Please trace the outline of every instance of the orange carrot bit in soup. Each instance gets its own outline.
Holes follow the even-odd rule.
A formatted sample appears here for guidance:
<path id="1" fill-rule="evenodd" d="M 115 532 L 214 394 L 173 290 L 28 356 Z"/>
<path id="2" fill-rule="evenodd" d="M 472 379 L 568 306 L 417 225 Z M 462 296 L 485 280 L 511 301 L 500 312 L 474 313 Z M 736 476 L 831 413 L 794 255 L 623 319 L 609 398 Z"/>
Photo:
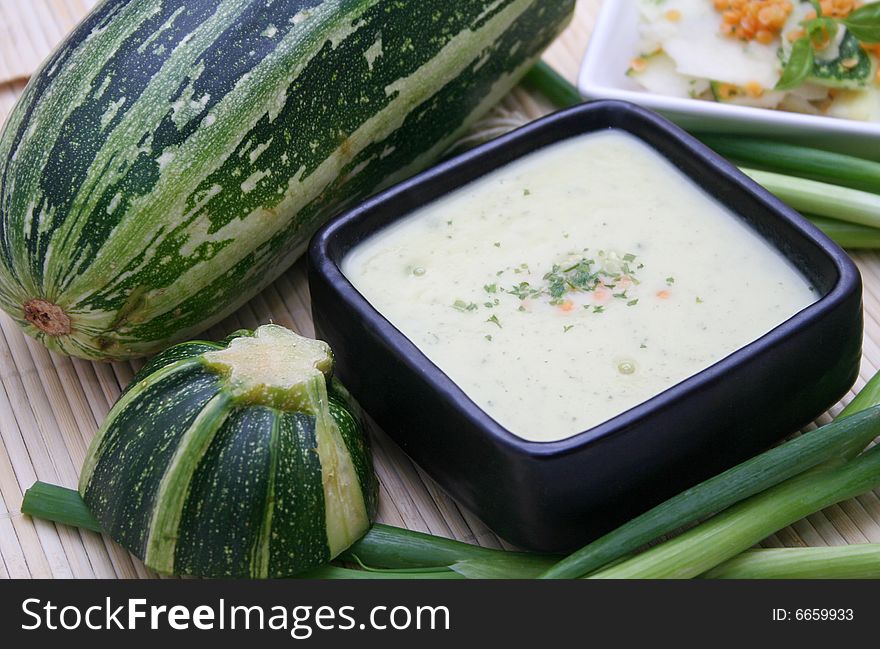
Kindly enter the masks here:
<path id="1" fill-rule="evenodd" d="M 657 291 L 657 294 L 656 294 L 659 299 L 666 300 L 670 298 L 672 293 L 668 290 L 664 290 Z"/>
<path id="2" fill-rule="evenodd" d="M 559 305 L 559 309 L 564 312 L 571 312 L 574 308 L 574 302 L 571 300 L 565 300 Z"/>

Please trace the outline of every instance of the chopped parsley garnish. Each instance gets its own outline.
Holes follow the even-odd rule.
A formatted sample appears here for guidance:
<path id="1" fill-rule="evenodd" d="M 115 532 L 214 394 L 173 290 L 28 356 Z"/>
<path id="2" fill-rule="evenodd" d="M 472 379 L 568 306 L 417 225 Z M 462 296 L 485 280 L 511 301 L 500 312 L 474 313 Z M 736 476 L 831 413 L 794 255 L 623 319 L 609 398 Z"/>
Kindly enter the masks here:
<path id="1" fill-rule="evenodd" d="M 627 302 L 627 306 L 634 306 L 638 304 L 639 300 L 638 299 L 634 299 Z"/>
<path id="2" fill-rule="evenodd" d="M 667 277 L 665 281 L 666 281 L 667 285 L 671 286 L 672 285 L 675 283 L 675 278 L 671 276 L 669 277 Z"/>
<path id="3" fill-rule="evenodd" d="M 462 312 L 467 311 L 473 311 L 479 308 L 477 304 L 472 302 L 468 303 L 462 300 L 457 300 L 453 303 L 452 307 Z"/>
<path id="4" fill-rule="evenodd" d="M 696 297 L 696 302 L 697 304 L 701 304 L 705 301 L 700 297 Z"/>
<path id="5" fill-rule="evenodd" d="M 564 333 L 566 333 L 572 329 L 573 327 L 574 329 L 574 325 L 566 325 L 568 326 L 564 326 Z"/>
<path id="6" fill-rule="evenodd" d="M 493 339 L 492 335 L 488 335 L 488 334 L 484 336 L 486 340 L 491 342 Z"/>
<path id="7" fill-rule="evenodd" d="M 497 293 L 497 283 L 492 283 L 494 284 L 490 284 L 484 285 L 484 288 L 485 292 L 492 294 Z"/>
<path id="8" fill-rule="evenodd" d="M 516 296 L 521 300 L 537 297 L 542 294 L 542 290 L 533 288 L 528 282 L 522 282 L 517 285 L 507 290 L 506 292 Z"/>
<path id="9" fill-rule="evenodd" d="M 502 328 L 502 326 L 497 316 L 498 315 L 492 315 L 486 322 L 494 324 L 500 328 Z"/>
<path id="10" fill-rule="evenodd" d="M 502 247 L 501 246 L 501 242 L 494 242 L 494 244 L 493 245 L 498 248 Z"/>
<path id="11" fill-rule="evenodd" d="M 524 189 L 523 191 L 523 195 L 525 196 L 529 196 L 531 195 L 531 191 L 528 189 Z"/>
<path id="12" fill-rule="evenodd" d="M 593 258 L 583 257 L 576 262 L 564 265 L 554 264 L 549 272 L 543 274 L 543 285 L 534 285 L 528 282 L 523 282 L 501 290 L 522 300 L 547 297 L 550 305 L 564 307 L 571 301 L 567 297 L 573 293 L 591 293 L 601 289 L 613 290 L 618 284 L 629 285 L 638 285 L 639 281 L 634 276 L 634 269 L 629 265 L 636 260 L 635 254 L 627 253 L 621 257 L 614 253 L 598 252 L 599 263 Z M 627 301 L 629 297 L 626 290 L 612 294 L 614 298 Z M 513 269 L 517 274 L 528 269 L 528 264 L 523 264 Z M 598 313 L 605 309 L 593 310 Z"/>
<path id="13" fill-rule="evenodd" d="M 593 309 L 593 313 L 601 313 L 605 310 L 603 306 L 595 306 Z"/>

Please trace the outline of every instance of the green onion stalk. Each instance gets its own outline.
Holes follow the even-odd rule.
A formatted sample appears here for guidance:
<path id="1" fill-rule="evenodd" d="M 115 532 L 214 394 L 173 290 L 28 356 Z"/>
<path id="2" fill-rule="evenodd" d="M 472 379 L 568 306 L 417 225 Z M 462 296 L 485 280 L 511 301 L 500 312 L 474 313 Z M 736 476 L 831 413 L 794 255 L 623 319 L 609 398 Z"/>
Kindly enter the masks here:
<path id="1" fill-rule="evenodd" d="M 809 214 L 803 215 L 830 238 L 842 247 L 851 250 L 864 250 L 880 248 L 880 229 L 870 227 Z"/>
<path id="2" fill-rule="evenodd" d="M 676 537 L 621 563 L 593 574 L 589 578 L 695 578 L 743 552 L 778 530 L 835 503 L 857 496 L 880 486 L 880 446 L 875 446 L 853 460 L 807 472 L 790 479 L 721 513 Z"/>
<path id="3" fill-rule="evenodd" d="M 743 172 L 792 207 L 800 211 L 832 218 L 842 221 L 880 229 L 880 194 L 842 187 L 832 184 L 747 168 L 741 168 Z"/>
<path id="4" fill-rule="evenodd" d="M 865 387 L 849 409 L 830 424 L 804 434 L 728 470 L 687 490 L 628 522 L 565 558 L 543 574 L 542 578 L 576 578 L 593 572 L 636 551 L 645 545 L 696 521 L 728 508 L 814 468 L 830 462 L 842 462 L 857 454 L 880 434 L 880 372 Z M 787 524 L 770 531 L 766 536 Z"/>
<path id="5" fill-rule="evenodd" d="M 583 102 L 579 91 L 563 77 L 550 66 L 541 60 L 534 68 L 527 73 L 522 83 L 526 88 L 539 92 L 555 105 L 561 108 L 573 107 Z"/>
<path id="6" fill-rule="evenodd" d="M 367 534 L 344 553 L 339 559 L 358 565 L 361 569 L 353 569 L 337 566 L 326 566 L 301 576 L 307 578 L 336 579 L 352 578 L 378 579 L 534 578 L 552 566 L 559 557 L 491 549 L 440 537 L 381 524 L 374 524 Z M 101 526 L 76 490 L 37 481 L 25 494 L 21 508 L 22 512 L 34 517 L 101 533 Z"/>
<path id="7" fill-rule="evenodd" d="M 597 573 L 596 577 L 694 577 L 745 550 L 782 528 L 825 507 L 880 486 L 880 446 L 859 455 L 877 436 L 876 416 L 880 410 L 880 376 L 878 372 L 863 388 L 832 423 L 800 436 L 690 489 L 649 511 L 569 556 L 542 576 L 546 578 L 571 578 L 586 575 L 624 557 L 645 544 L 715 512 L 723 512 L 676 538 Z M 750 499 L 742 500 L 743 480 L 771 455 L 777 455 L 779 473 L 772 467 Z M 765 492 L 765 484 L 776 483 Z"/>
<path id="8" fill-rule="evenodd" d="M 861 544 L 830 547 L 785 548 L 748 550 L 704 573 L 700 578 L 711 579 L 880 579 L 880 543 Z"/>

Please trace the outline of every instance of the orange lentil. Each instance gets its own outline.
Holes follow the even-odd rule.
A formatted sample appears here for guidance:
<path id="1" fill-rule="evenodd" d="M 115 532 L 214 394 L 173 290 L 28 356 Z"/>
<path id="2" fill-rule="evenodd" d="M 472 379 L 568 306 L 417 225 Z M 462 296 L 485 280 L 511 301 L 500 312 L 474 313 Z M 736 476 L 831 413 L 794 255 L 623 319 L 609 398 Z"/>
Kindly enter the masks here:
<path id="1" fill-rule="evenodd" d="M 862 3 L 855 0 L 821 0 L 820 4 L 824 16 L 841 19 L 846 17 L 852 12 L 862 6 Z"/>
<path id="2" fill-rule="evenodd" d="M 791 0 L 713 0 L 713 7 L 721 14 L 722 20 L 721 30 L 723 34 L 746 41 L 755 40 L 763 44 L 769 45 L 781 32 L 793 10 L 793 4 Z"/>
<path id="3" fill-rule="evenodd" d="M 769 30 L 765 29 L 760 29 L 756 34 L 755 39 L 760 43 L 765 45 L 769 45 L 773 43 L 776 37 L 774 33 Z"/>
<path id="4" fill-rule="evenodd" d="M 668 10 L 665 14 L 666 19 L 671 22 L 677 22 L 681 20 L 682 15 L 680 11 L 672 9 L 673 10 Z"/>
<path id="5" fill-rule="evenodd" d="M 720 99 L 724 100 L 728 100 L 736 97 L 740 95 L 740 90 L 737 85 L 726 83 L 718 84 L 717 91 Z"/>
<path id="6" fill-rule="evenodd" d="M 570 300 L 566 300 L 560 304 L 559 307 L 563 312 L 571 312 L 574 308 L 574 302 Z"/>
<path id="7" fill-rule="evenodd" d="M 666 290 L 662 290 L 657 292 L 657 297 L 664 300 L 668 299 L 671 295 L 670 291 Z"/>
<path id="8" fill-rule="evenodd" d="M 750 97 L 754 98 L 758 98 L 762 97 L 765 91 L 762 85 L 756 81 L 752 81 L 747 83 L 745 87 L 746 92 Z"/>

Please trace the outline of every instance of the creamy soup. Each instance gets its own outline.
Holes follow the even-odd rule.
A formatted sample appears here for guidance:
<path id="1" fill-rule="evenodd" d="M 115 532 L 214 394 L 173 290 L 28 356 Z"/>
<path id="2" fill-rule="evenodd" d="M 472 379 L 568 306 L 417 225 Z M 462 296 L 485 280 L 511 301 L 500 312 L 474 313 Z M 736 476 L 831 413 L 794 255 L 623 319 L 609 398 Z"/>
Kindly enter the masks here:
<path id="1" fill-rule="evenodd" d="M 343 260 L 342 271 L 364 297 L 489 415 L 515 435 L 534 441 L 560 440 L 600 424 L 702 370 L 774 328 L 819 298 L 809 284 L 778 252 L 647 145 L 622 131 L 608 131 L 576 138 L 546 148 L 486 176 L 447 197 L 427 205 L 361 243 Z"/>

